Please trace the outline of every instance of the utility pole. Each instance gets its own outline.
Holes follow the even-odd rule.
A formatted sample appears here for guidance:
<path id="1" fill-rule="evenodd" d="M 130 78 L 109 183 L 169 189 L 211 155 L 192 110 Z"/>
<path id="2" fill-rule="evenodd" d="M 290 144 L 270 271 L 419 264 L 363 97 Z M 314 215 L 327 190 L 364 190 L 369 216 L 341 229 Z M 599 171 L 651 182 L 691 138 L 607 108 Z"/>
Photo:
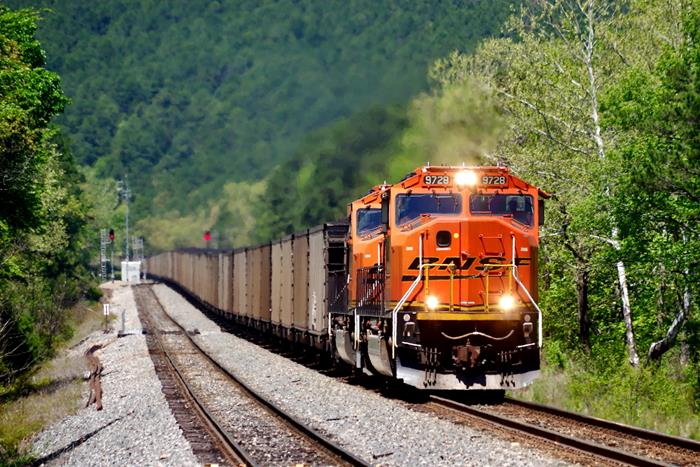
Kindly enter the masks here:
<path id="1" fill-rule="evenodd" d="M 135 261 L 143 261 L 144 257 L 144 250 L 143 252 L 144 246 L 143 237 L 134 237 L 132 240 L 132 250 Z"/>
<path id="2" fill-rule="evenodd" d="M 126 207 L 125 230 L 125 261 L 129 263 L 129 202 L 131 195 L 131 191 L 128 185 L 128 177 L 129 176 L 125 175 L 124 180 L 118 182 L 117 186 L 118 188 L 119 196 L 125 201 Z"/>
<path id="3" fill-rule="evenodd" d="M 110 257 L 111 281 L 114 282 L 115 277 L 114 274 L 114 259 L 113 261 L 114 255 L 114 242 L 110 241 L 111 246 Z"/>
<path id="4" fill-rule="evenodd" d="M 134 237 L 132 241 L 132 245 L 133 259 L 140 263 L 140 269 L 142 274 L 142 278 L 146 279 L 145 273 L 144 248 L 144 241 L 143 237 Z"/>
<path id="5" fill-rule="evenodd" d="M 106 256 L 106 247 L 109 242 L 107 233 L 107 229 L 101 229 L 100 232 L 100 278 L 101 282 L 106 282 L 107 275 L 106 266 L 107 259 Z"/>
<path id="6" fill-rule="evenodd" d="M 108 235 L 109 242 L 110 246 L 110 261 L 111 277 L 111 281 L 114 282 L 114 268 L 113 264 L 114 252 L 114 246 L 115 234 L 114 229 L 110 229 Z"/>

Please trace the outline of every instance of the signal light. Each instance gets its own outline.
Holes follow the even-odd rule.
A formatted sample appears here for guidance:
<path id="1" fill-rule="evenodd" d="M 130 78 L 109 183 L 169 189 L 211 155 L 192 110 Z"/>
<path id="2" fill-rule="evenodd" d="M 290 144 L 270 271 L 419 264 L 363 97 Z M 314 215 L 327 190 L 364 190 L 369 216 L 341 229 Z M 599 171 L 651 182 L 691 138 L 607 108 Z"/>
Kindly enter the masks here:
<path id="1" fill-rule="evenodd" d="M 207 242 L 211 240 L 211 232 L 208 230 L 204 232 L 203 240 Z"/>
<path id="2" fill-rule="evenodd" d="M 110 229 L 109 232 L 108 236 L 110 241 L 114 241 L 115 237 L 115 234 L 114 229 Z"/>

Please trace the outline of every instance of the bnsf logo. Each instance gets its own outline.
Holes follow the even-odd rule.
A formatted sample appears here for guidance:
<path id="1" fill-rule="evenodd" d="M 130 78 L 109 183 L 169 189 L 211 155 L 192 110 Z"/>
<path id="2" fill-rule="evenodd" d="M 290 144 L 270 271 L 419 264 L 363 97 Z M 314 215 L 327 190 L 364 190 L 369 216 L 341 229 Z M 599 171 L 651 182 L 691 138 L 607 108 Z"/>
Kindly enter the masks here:
<path id="1" fill-rule="evenodd" d="M 503 265 L 510 264 L 506 257 L 499 256 L 486 256 L 480 259 L 476 257 L 468 257 L 463 261 L 458 257 L 447 257 L 442 260 L 437 257 L 423 257 L 423 264 L 443 264 L 437 267 L 438 270 L 446 270 L 449 264 L 454 264 L 458 270 L 467 270 L 476 264 L 475 270 L 484 270 L 486 265 Z M 516 257 L 516 266 L 525 265 L 530 265 L 532 259 L 528 257 Z M 408 268 L 410 270 L 419 270 L 420 258 L 416 256 Z M 494 268 L 489 269 L 494 271 Z"/>

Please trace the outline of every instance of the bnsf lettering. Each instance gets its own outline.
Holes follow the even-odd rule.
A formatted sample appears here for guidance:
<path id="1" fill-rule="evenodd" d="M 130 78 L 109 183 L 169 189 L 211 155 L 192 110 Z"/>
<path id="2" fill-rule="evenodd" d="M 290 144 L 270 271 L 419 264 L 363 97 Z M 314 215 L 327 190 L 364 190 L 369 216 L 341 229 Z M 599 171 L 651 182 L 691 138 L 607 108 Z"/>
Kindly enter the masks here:
<path id="1" fill-rule="evenodd" d="M 476 257 L 467 257 L 462 263 L 459 257 L 447 257 L 443 260 L 437 257 L 423 257 L 423 264 L 442 264 L 437 270 L 446 270 L 449 264 L 455 264 L 459 270 L 469 270 L 478 258 Z M 476 269 L 481 270 L 487 269 L 484 265 L 497 265 L 508 264 L 507 258 L 500 256 L 486 256 L 481 259 Z M 531 258 L 527 257 L 518 257 L 516 260 L 516 266 L 526 266 L 531 264 Z M 420 262 L 420 258 L 416 256 L 408 268 L 410 270 L 418 270 Z M 493 271 L 498 268 L 487 268 Z"/>

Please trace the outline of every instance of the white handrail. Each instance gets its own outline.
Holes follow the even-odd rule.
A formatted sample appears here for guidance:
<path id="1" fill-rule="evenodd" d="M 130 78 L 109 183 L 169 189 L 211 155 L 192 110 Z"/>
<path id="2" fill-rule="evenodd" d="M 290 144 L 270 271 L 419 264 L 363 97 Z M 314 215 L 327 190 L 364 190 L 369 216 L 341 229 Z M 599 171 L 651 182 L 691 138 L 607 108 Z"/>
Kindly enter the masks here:
<path id="1" fill-rule="evenodd" d="M 416 278 L 409 288 L 396 305 L 392 312 L 392 358 L 396 358 L 396 349 L 398 341 L 397 330 L 397 318 L 398 312 L 420 282 L 422 278 L 423 264 L 423 257 L 422 252 L 423 248 L 422 239 L 422 234 L 419 237 L 419 270 Z"/>
<path id="2" fill-rule="evenodd" d="M 513 277 L 518 285 L 521 287 L 537 311 L 538 313 L 538 346 L 541 350 L 543 341 L 542 334 L 542 314 L 541 310 L 533 298 L 528 290 L 520 280 L 518 274 L 516 263 L 516 252 L 515 235 L 511 233 L 512 241 L 512 265 Z"/>

